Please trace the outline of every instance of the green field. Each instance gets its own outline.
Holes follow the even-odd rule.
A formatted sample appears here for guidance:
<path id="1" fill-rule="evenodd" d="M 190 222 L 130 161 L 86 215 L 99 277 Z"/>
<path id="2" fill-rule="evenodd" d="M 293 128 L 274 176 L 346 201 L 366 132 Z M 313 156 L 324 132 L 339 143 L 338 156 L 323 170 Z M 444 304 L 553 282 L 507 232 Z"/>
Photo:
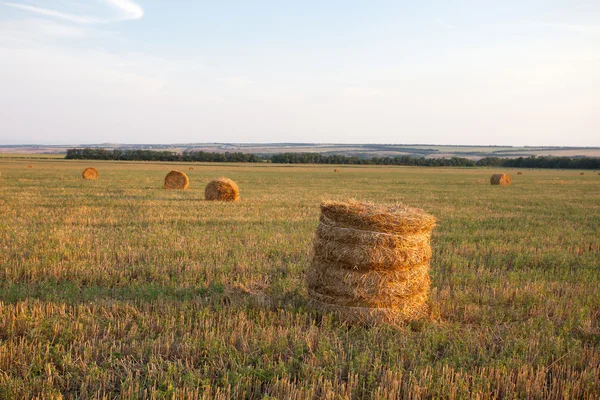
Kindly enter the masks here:
<path id="1" fill-rule="evenodd" d="M 594 399 L 600 397 L 600 177 L 597 172 L 557 171 L 504 170 L 514 179 L 511 187 L 490 186 L 489 177 L 496 170 L 414 168 L 340 167 L 341 173 L 333 173 L 334 166 L 204 165 L 140 163 L 0 160 L 0 399 L 25 398 L 266 398 L 288 399 L 401 398 L 554 398 Z M 308 309 L 304 281 L 321 200 L 350 198 L 384 203 L 398 201 L 427 210 L 440 220 L 432 240 L 432 318 L 403 328 L 346 326 L 330 315 Z M 204 186 L 212 178 L 224 175 L 238 182 L 242 198 L 238 204 L 226 204 L 203 201 Z M 188 191 L 162 190 L 163 178 L 170 169 L 183 169 L 192 180 Z M 99 181 L 83 181 L 80 174 L 86 166 L 95 166 L 101 175 Z"/>

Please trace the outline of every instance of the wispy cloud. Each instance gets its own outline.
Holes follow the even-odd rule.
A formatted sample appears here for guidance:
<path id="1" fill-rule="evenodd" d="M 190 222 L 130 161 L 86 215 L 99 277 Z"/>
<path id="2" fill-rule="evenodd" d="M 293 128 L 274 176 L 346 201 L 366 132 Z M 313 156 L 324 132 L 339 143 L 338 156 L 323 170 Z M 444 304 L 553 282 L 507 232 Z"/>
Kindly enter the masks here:
<path id="1" fill-rule="evenodd" d="M 137 4 L 130 0 L 105 0 L 108 4 L 119 11 L 122 20 L 137 20 L 142 18 L 144 14 L 143 9 Z"/>
<path id="2" fill-rule="evenodd" d="M 6 6 L 11 7 L 54 18 L 78 24 L 95 24 L 126 20 L 137 20 L 142 18 L 144 14 L 143 9 L 137 4 L 130 0 L 103 0 L 106 4 L 117 11 L 117 15 L 109 18 L 100 18 L 92 16 L 80 15 L 30 5 L 7 2 L 0 3 Z"/>
<path id="3" fill-rule="evenodd" d="M 79 16 L 71 14 L 49 9 L 33 6 L 21 4 L 4 2 L 3 5 L 23 10 L 28 11 L 42 15 L 60 19 L 71 22 L 82 24 L 98 23 L 102 21 L 95 18 L 84 16 Z"/>

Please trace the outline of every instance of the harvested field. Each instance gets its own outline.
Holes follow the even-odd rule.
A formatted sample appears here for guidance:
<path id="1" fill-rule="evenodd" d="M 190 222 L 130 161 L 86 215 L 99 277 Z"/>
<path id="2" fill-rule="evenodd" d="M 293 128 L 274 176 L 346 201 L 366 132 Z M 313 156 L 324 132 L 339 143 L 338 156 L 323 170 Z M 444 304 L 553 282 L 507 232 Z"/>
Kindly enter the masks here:
<path id="1" fill-rule="evenodd" d="M 27 170 L 28 160 L 0 160 L 0 371 L 0 398 L 196 398 L 360 398 L 373 399 L 458 398 L 571 398 L 594 399 L 600 397 L 600 309 L 598 260 L 600 256 L 600 187 L 597 174 L 579 175 L 579 171 L 531 170 L 511 186 L 502 189 L 488 184 L 493 169 L 345 167 L 343 173 L 333 174 L 331 166 L 303 166 L 198 164 L 188 190 L 164 190 L 161 185 L 167 171 L 188 166 L 164 163 L 94 162 L 102 177 L 91 184 L 80 177 L 89 162 L 36 160 L 35 169 Z M 312 311 L 305 282 L 322 200 L 349 198 L 385 204 L 398 202 L 422 208 L 437 218 L 438 224 L 431 236 L 432 253 L 429 264 L 431 318 L 399 328 L 387 326 L 366 327 L 342 323 L 335 313 Z M 221 174 L 233 178 L 243 190 L 243 200 L 235 203 L 204 201 L 204 183 Z M 381 239 L 387 245 L 406 249 L 419 243 Z M 364 263 L 390 256 L 364 250 Z M 325 279 L 362 280 L 361 271 Z M 356 234 L 345 239 L 364 244 L 365 237 Z M 368 300 L 370 293 L 349 293 Z M 394 296 L 403 297 L 401 284 Z"/>

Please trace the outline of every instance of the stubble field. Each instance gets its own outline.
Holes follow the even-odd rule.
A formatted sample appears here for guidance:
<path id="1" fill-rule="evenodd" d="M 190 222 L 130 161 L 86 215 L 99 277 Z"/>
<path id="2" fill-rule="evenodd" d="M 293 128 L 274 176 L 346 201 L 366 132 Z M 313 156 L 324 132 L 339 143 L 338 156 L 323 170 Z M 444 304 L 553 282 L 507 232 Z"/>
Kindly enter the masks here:
<path id="1" fill-rule="evenodd" d="M 185 164 L 0 160 L 0 398 L 7 398 L 332 398 L 599 398 L 600 392 L 600 179 L 598 172 L 556 171 L 502 170 L 514 179 L 508 188 L 489 185 L 492 169 L 460 169 L 247 165 Z M 429 211 L 440 220 L 433 237 L 431 320 L 415 322 L 404 328 L 344 326 L 335 317 L 308 309 L 304 281 L 321 200 L 350 198 L 384 203 L 397 201 Z M 242 201 L 233 204 L 204 201 L 204 188 L 209 179 L 224 175 L 239 183 Z M 184 171 L 191 180 L 189 191 L 162 190 L 163 178 L 172 168 Z M 83 181 L 81 171 L 91 165 L 101 173 L 98 181 Z"/>

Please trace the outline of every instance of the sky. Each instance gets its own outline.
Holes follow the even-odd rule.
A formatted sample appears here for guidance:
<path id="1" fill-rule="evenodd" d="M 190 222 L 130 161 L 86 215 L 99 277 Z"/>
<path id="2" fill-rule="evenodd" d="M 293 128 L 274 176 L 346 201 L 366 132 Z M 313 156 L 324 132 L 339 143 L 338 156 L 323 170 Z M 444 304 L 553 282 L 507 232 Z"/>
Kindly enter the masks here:
<path id="1" fill-rule="evenodd" d="M 600 0 L 425 0 L 421 1 L 383 0 L 221 0 L 217 1 L 145 0 L 0 0 L 0 144 L 177 143 L 264 143 L 269 142 L 588 146 L 600 146 Z"/>

